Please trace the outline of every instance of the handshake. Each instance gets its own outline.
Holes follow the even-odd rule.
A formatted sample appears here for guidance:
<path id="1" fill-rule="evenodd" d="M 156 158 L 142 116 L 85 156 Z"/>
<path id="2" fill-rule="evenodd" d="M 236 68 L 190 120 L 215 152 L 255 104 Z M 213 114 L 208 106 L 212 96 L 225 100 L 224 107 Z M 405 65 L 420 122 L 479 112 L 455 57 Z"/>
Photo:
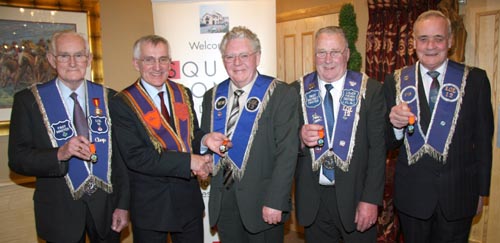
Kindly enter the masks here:
<path id="1" fill-rule="evenodd" d="M 212 132 L 205 135 L 202 140 L 202 145 L 206 147 L 212 151 L 212 152 L 216 153 L 222 157 L 224 157 L 226 152 L 232 145 L 228 137 L 221 133 L 216 132 Z M 199 177 L 203 180 L 206 180 L 211 172 L 213 171 L 213 157 L 209 154 L 201 155 L 191 154 L 191 169 L 193 174 Z"/>

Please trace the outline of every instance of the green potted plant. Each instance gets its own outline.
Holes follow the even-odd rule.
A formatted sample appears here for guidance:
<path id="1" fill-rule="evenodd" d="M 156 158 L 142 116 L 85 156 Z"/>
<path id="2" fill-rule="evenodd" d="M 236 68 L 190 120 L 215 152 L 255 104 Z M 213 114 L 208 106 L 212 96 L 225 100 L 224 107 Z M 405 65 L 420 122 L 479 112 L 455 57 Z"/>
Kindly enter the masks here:
<path id="1" fill-rule="evenodd" d="M 362 59 L 361 54 L 357 50 L 355 44 L 358 38 L 358 27 L 356 23 L 356 15 L 354 11 L 354 8 L 352 4 L 344 4 L 341 8 L 339 15 L 339 25 L 344 31 L 346 35 L 348 42 L 348 46 L 350 50 L 350 56 L 348 64 L 348 69 L 355 71 L 360 71 Z"/>

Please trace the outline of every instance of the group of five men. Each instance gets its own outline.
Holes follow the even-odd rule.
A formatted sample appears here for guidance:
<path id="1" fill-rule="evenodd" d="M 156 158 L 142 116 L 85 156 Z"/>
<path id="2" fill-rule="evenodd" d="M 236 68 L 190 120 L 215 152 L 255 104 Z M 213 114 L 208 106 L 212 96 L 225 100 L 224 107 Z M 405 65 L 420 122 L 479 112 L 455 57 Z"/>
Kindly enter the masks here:
<path id="1" fill-rule="evenodd" d="M 37 177 L 34 199 L 38 235 L 49 242 L 85 242 L 86 235 L 94 242 L 120 242 L 119 232 L 128 225 L 129 211 L 132 224 L 134 242 L 166 242 L 169 234 L 173 242 L 203 242 L 203 203 L 197 177 L 205 179 L 211 174 L 209 209 L 210 225 L 216 228 L 222 243 L 283 242 L 284 224 L 292 212 L 291 190 L 294 177 L 297 220 L 305 229 L 305 242 L 376 242 L 376 227 L 378 208 L 382 203 L 385 178 L 386 148 L 400 148 L 395 177 L 395 202 L 400 216 L 405 242 L 467 242 L 473 216 L 481 210 L 483 197 L 488 196 L 491 173 L 491 146 L 493 123 L 489 81 L 484 70 L 465 66 L 447 59 L 452 37 L 449 20 L 438 11 L 427 11 L 419 17 L 414 26 L 415 47 L 419 60 L 417 64 L 398 70 L 381 84 L 362 73 L 347 70 L 350 52 L 345 34 L 340 27 L 329 26 L 318 30 L 315 37 L 315 58 L 316 70 L 290 85 L 257 71 L 261 56 L 261 46 L 256 34 L 244 27 L 235 27 L 224 36 L 220 46 L 223 62 L 229 77 L 204 95 L 201 129 L 198 123 L 189 89 L 168 79 L 171 57 L 169 42 L 161 36 L 151 35 L 138 39 L 133 48 L 133 65 L 140 74 L 138 81 L 118 93 L 84 79 L 92 58 L 84 37 L 70 31 L 55 33 L 47 58 L 59 74 L 55 80 L 33 86 L 15 94 L 9 138 L 9 167 L 16 172 Z"/>

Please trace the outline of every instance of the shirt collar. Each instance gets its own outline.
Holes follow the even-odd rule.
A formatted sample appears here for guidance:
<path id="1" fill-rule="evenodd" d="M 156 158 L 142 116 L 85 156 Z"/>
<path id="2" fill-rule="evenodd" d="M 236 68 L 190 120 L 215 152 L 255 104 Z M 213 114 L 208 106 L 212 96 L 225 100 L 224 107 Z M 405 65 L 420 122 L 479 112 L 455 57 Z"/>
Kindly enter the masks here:
<path id="1" fill-rule="evenodd" d="M 151 98 L 157 97 L 157 94 L 162 91 L 166 93 L 166 87 L 165 83 L 163 83 L 162 88 L 159 90 L 155 87 L 151 85 L 141 78 L 141 84 L 144 88 L 148 94 Z"/>
<path id="2" fill-rule="evenodd" d="M 333 82 L 329 83 L 324 81 L 325 80 L 320 79 L 319 75 L 316 77 L 318 77 L 319 87 L 320 85 L 320 90 L 322 90 L 322 94 L 324 92 L 326 92 L 325 84 L 332 84 L 334 89 L 339 91 L 343 89 L 345 82 L 347 71 L 346 71 L 341 78 Z"/>
<path id="3" fill-rule="evenodd" d="M 249 94 L 256 80 L 259 75 L 260 74 L 256 73 L 255 78 L 249 83 L 243 87 L 239 88 L 231 81 L 230 84 L 230 90 L 231 94 L 235 91 L 239 89 L 243 90 L 245 92 L 242 94 Z"/>

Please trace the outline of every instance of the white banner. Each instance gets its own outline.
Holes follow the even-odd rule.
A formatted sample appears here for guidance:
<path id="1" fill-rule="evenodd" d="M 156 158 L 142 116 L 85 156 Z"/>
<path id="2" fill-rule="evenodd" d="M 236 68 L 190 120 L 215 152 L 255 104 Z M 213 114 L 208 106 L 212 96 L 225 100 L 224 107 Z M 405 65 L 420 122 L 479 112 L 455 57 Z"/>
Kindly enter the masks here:
<path id="1" fill-rule="evenodd" d="M 201 105 L 204 93 L 216 84 L 228 78 L 227 74 L 224 68 L 219 47 L 223 35 L 232 28 L 236 26 L 245 26 L 256 33 L 261 43 L 262 50 L 261 61 L 258 69 L 260 73 L 276 77 L 276 6 L 275 1 L 263 0 L 233 0 L 211 1 L 152 0 L 155 34 L 165 37 L 169 41 L 171 48 L 170 52 L 173 62 L 171 74 L 173 80 L 178 82 L 191 89 L 198 117 L 201 117 L 202 110 Z M 205 234 L 205 243 L 212 243 L 219 242 L 216 234 L 210 231 L 208 220 L 208 212 L 206 212 L 204 220 Z M 207 210 L 208 208 L 209 187 L 203 187 L 202 192 Z"/>

